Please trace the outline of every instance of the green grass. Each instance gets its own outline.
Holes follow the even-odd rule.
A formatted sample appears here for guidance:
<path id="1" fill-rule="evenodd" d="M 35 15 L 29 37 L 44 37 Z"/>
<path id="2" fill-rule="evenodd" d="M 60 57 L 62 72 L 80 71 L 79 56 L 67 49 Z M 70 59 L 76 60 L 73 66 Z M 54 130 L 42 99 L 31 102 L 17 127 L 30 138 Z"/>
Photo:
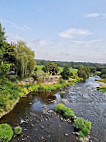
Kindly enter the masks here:
<path id="1" fill-rule="evenodd" d="M 36 65 L 37 68 L 37 72 L 40 73 L 44 73 L 42 70 L 42 68 L 45 66 L 43 65 Z M 77 73 L 78 70 L 76 69 L 70 68 L 70 72 L 73 73 Z M 63 71 L 63 67 L 58 67 L 59 69 L 59 73 Z"/>

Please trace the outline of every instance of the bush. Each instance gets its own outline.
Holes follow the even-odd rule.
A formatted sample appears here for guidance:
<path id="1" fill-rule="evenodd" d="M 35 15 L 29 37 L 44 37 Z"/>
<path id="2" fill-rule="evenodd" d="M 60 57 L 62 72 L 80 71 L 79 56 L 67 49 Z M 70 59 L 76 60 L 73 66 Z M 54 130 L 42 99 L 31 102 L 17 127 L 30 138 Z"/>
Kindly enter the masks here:
<path id="1" fill-rule="evenodd" d="M 25 94 L 29 93 L 28 92 L 27 88 L 23 88 L 22 92 Z"/>
<path id="2" fill-rule="evenodd" d="M 0 142 L 8 142 L 12 139 L 13 133 L 13 131 L 10 125 L 6 124 L 0 124 Z"/>
<path id="3" fill-rule="evenodd" d="M 63 104 L 57 104 L 54 109 L 55 111 L 60 113 L 64 115 L 63 116 L 67 119 L 74 119 L 75 117 L 73 110 L 73 109 L 65 107 Z"/>
<path id="4" fill-rule="evenodd" d="M 21 134 L 22 130 L 23 129 L 19 126 L 17 126 L 16 128 L 15 126 L 14 133 L 17 135 Z"/>
<path id="5" fill-rule="evenodd" d="M 9 74 L 8 79 L 13 82 L 17 81 L 17 79 L 15 75 L 10 75 Z"/>
<path id="6" fill-rule="evenodd" d="M 83 128 L 84 128 L 85 124 L 84 123 L 84 119 L 82 118 L 78 118 L 75 122 L 74 126 L 76 126 L 74 127 L 80 130 Z"/>
<path id="7" fill-rule="evenodd" d="M 65 112 L 67 108 L 62 104 L 57 104 L 54 109 L 56 112 L 63 113 Z"/>
<path id="8" fill-rule="evenodd" d="M 75 117 L 73 110 L 69 108 L 67 108 L 64 113 L 65 118 L 74 119 Z"/>
<path id="9" fill-rule="evenodd" d="M 84 137 L 88 136 L 90 132 L 89 133 L 89 129 L 85 128 L 82 128 L 81 132 L 80 130 L 79 133 L 80 137 Z"/>
<path id="10" fill-rule="evenodd" d="M 85 137 L 89 135 L 91 127 L 91 122 L 87 121 L 82 118 L 78 118 L 75 122 L 74 127 L 78 129 L 79 131 L 80 137 Z"/>

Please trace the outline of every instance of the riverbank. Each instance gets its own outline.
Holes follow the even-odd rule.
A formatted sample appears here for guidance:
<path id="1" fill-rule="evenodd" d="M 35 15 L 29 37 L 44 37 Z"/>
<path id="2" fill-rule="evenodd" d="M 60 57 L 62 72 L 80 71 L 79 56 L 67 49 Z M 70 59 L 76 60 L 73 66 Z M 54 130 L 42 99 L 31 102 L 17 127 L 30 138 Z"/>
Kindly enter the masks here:
<path id="1" fill-rule="evenodd" d="M 80 79 L 78 78 L 76 79 L 75 79 L 71 81 L 67 81 L 61 80 L 61 82 L 60 83 L 46 84 L 45 83 L 41 84 L 34 84 L 32 83 L 24 85 L 20 85 L 10 82 L 6 82 L 8 83 L 3 86 L 3 84 L 0 91 L 1 91 L 1 96 L 0 100 L 1 98 L 0 107 L 1 105 L 0 112 L 0 118 L 10 112 L 19 101 L 21 97 L 26 97 L 28 93 L 29 94 L 31 91 L 40 92 L 47 92 L 47 94 L 52 92 L 53 91 L 57 91 L 55 90 L 62 89 L 64 87 L 72 85 L 80 81 Z M 10 95 L 11 93 L 11 97 Z"/>
<path id="2" fill-rule="evenodd" d="M 100 85 L 101 86 L 96 89 L 99 90 L 101 92 L 105 93 L 106 91 L 106 79 L 95 79 L 95 81 L 98 81 Z"/>

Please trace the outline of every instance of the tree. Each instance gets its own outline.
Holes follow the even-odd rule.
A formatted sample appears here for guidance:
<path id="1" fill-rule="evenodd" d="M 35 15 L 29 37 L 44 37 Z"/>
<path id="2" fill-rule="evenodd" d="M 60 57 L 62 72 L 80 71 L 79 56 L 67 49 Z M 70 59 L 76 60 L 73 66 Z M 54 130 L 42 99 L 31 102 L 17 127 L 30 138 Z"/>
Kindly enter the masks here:
<path id="1" fill-rule="evenodd" d="M 16 44 L 15 51 L 15 61 L 16 71 L 17 75 L 21 77 L 21 78 L 26 77 L 32 74 L 33 70 L 34 72 L 36 61 L 35 63 L 34 56 L 34 52 L 30 50 L 31 49 L 27 47 L 25 42 L 20 41 Z"/>
<path id="2" fill-rule="evenodd" d="M 10 64 L 5 64 L 4 65 L 3 60 L 0 65 L 0 77 L 3 78 L 5 77 L 8 72 L 10 68 Z"/>
<path id="3" fill-rule="evenodd" d="M 79 65 L 78 72 L 78 76 L 84 79 L 87 79 L 88 78 L 90 74 L 90 70 L 88 66 L 83 66 L 82 64 L 80 67 Z"/>
<path id="4" fill-rule="evenodd" d="M 62 78 L 65 79 L 69 79 L 70 75 L 71 75 L 69 66 L 65 65 L 62 72 L 61 73 Z"/>
<path id="5" fill-rule="evenodd" d="M 59 70 L 57 64 L 56 64 L 52 62 L 47 62 L 46 64 L 42 69 L 44 72 L 54 75 L 58 73 Z"/>
<path id="6" fill-rule="evenodd" d="M 103 69 L 100 74 L 101 78 L 106 78 L 106 69 Z"/>
<path id="7" fill-rule="evenodd" d="M 3 60 L 3 55 L 5 51 L 5 47 L 6 39 L 4 29 L 5 31 L 4 27 L 3 29 L 1 24 L 0 22 L 0 64 Z"/>

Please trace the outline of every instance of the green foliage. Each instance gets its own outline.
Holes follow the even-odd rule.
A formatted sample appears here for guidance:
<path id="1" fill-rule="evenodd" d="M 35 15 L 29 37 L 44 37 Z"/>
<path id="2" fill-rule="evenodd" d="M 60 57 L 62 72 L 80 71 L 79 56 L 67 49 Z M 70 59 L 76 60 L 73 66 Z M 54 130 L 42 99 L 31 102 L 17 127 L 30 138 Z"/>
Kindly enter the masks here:
<path id="1" fill-rule="evenodd" d="M 90 130 L 86 128 L 81 128 L 83 129 L 79 131 L 80 138 L 81 137 L 85 137 L 89 135 L 90 131 Z"/>
<path id="2" fill-rule="evenodd" d="M 75 117 L 73 110 L 74 109 L 67 108 L 64 113 L 64 116 L 65 118 L 74 119 Z"/>
<path id="3" fill-rule="evenodd" d="M 63 104 L 57 104 L 54 109 L 56 112 L 63 113 L 65 112 L 66 108 Z"/>
<path id="4" fill-rule="evenodd" d="M 4 65 L 3 60 L 0 65 L 0 77 L 3 78 L 5 77 L 8 72 L 10 68 L 10 65 L 9 64 L 5 64 Z"/>
<path id="5" fill-rule="evenodd" d="M 80 137 L 85 137 L 89 135 L 91 127 L 91 122 L 87 121 L 82 118 L 79 118 L 75 121 L 74 126 L 74 127 L 78 129 L 79 131 Z"/>
<path id="6" fill-rule="evenodd" d="M 16 66 L 17 76 L 18 74 L 21 78 L 29 76 L 34 71 L 35 67 L 34 52 L 30 50 L 31 49 L 27 47 L 25 42 L 20 42 L 22 41 L 18 42 L 15 46 L 16 46 L 15 51 L 15 56 L 16 54 L 15 58 L 16 62 Z"/>
<path id="7" fill-rule="evenodd" d="M 36 80 L 38 79 L 37 71 L 36 73 L 35 70 L 32 74 L 33 79 Z"/>
<path id="8" fill-rule="evenodd" d="M 106 83 L 106 79 L 95 79 L 95 81 L 103 82 Z"/>
<path id="9" fill-rule="evenodd" d="M 28 89 L 27 88 L 23 88 L 22 91 L 25 95 L 28 94 Z"/>
<path id="10" fill-rule="evenodd" d="M 6 124 L 0 124 L 0 142 L 8 142 L 12 139 L 13 133 L 13 131 L 10 125 Z"/>
<path id="11" fill-rule="evenodd" d="M 96 89 L 99 90 L 101 92 L 105 93 L 106 91 L 106 86 L 103 86 Z"/>
<path id="12" fill-rule="evenodd" d="M 70 71 L 69 66 L 65 66 L 63 69 L 63 72 L 61 72 L 61 75 L 63 79 L 69 79 L 70 75 L 71 75 Z"/>
<path id="13" fill-rule="evenodd" d="M 17 79 L 16 75 L 8 75 L 7 77 L 10 81 L 14 82 L 18 80 Z"/>
<path id="14" fill-rule="evenodd" d="M 65 118 L 70 119 L 74 119 L 75 117 L 73 110 L 73 109 L 65 107 L 63 104 L 57 104 L 54 109 L 55 111 L 61 113 Z"/>
<path id="15" fill-rule="evenodd" d="M 0 109 L 4 109 L 6 106 L 6 97 L 5 99 L 2 93 L 0 96 Z"/>
<path id="16" fill-rule="evenodd" d="M 0 25 L 0 65 L 3 60 L 3 55 L 5 51 L 5 42 L 6 40 L 4 28 L 2 28 L 1 22 Z"/>
<path id="17" fill-rule="evenodd" d="M 44 72 L 54 75 L 58 73 L 59 70 L 57 64 L 56 64 L 52 62 L 47 62 L 46 64 L 42 69 Z"/>
<path id="18" fill-rule="evenodd" d="M 78 70 L 78 76 L 84 79 L 84 80 L 87 79 L 90 75 L 90 70 L 88 66 L 80 66 Z"/>
<path id="19" fill-rule="evenodd" d="M 80 129 L 84 128 L 85 124 L 85 123 L 83 118 L 78 118 L 75 122 L 74 126 L 78 129 L 82 130 Z"/>
<path id="20" fill-rule="evenodd" d="M 18 127 L 15 127 L 14 132 L 17 136 L 18 135 L 22 133 L 22 128 L 20 126 L 16 126 Z"/>
<path id="21" fill-rule="evenodd" d="M 106 78 L 106 68 L 102 69 L 100 74 L 101 78 Z"/>

